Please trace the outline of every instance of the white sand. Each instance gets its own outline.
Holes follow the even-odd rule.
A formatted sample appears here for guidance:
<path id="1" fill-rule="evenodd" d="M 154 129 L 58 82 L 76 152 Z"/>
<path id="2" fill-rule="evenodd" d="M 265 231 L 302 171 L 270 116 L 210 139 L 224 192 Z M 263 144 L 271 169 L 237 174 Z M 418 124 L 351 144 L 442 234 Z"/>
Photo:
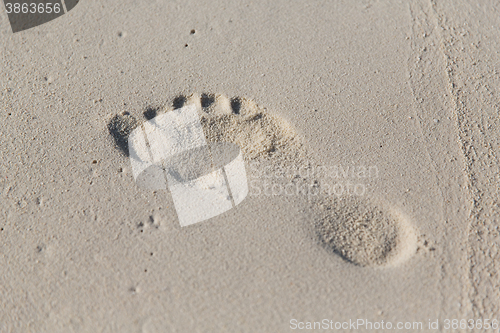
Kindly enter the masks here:
<path id="1" fill-rule="evenodd" d="M 0 332 L 290 332 L 290 320 L 305 321 L 365 319 L 375 322 L 422 322 L 426 332 L 428 320 L 463 319 L 500 319 L 499 229 L 499 78 L 500 4 L 489 0 L 473 5 L 463 1 L 417 1 L 412 4 L 364 0 L 340 2 L 276 1 L 239 4 L 229 1 L 83 1 L 65 16 L 32 29 L 12 35 L 5 10 L 0 10 L 0 260 Z M 182 103 L 199 103 L 207 113 L 202 118 L 212 140 L 226 139 L 238 143 L 246 155 L 251 194 L 236 208 L 202 223 L 180 228 L 169 192 L 140 189 L 134 182 L 129 161 L 116 138 L 155 112 L 165 112 Z M 353 201 L 328 195 L 267 195 L 262 187 L 267 179 L 278 187 L 292 184 L 324 190 L 338 182 L 361 183 L 367 191 Z M 379 172 L 365 177 L 336 178 L 320 169 L 324 167 L 374 168 Z M 267 178 L 281 170 L 298 170 L 281 177 Z"/>

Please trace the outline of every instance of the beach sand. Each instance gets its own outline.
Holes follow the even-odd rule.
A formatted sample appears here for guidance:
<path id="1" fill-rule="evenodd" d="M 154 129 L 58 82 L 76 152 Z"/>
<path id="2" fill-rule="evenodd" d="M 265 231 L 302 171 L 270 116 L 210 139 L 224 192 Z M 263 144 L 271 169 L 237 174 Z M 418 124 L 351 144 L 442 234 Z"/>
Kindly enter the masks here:
<path id="1" fill-rule="evenodd" d="M 12 33 L 6 12 L 0 9 L 0 263 L 0 332 L 278 332 L 299 331 L 298 323 L 366 321 L 374 323 L 422 323 L 421 332 L 447 331 L 446 320 L 500 320 L 499 229 L 499 138 L 500 4 L 489 0 L 479 3 L 418 0 L 410 4 L 399 1 L 253 1 L 245 4 L 228 1 L 108 1 L 82 0 L 74 9 L 59 18 L 29 30 Z M 170 191 L 141 189 L 135 182 L 128 154 L 127 137 L 135 127 L 156 116 L 187 105 L 197 105 L 208 141 L 230 141 L 239 145 L 245 157 L 249 193 L 243 202 L 219 216 L 181 228 Z M 348 333 L 371 331 L 365 326 L 337 329 Z M 477 327 L 455 331 L 483 331 Z M 428 327 L 437 320 L 440 328 Z"/>

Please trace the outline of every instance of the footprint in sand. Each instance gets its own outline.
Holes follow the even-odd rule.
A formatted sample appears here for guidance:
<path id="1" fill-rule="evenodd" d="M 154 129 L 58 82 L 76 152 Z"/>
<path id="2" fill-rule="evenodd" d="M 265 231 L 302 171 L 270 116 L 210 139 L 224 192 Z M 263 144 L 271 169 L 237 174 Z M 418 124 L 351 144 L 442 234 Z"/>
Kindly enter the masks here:
<path id="1" fill-rule="evenodd" d="M 395 210 L 359 197 L 352 196 L 330 200 L 330 204 L 322 204 L 323 212 L 317 224 L 317 230 L 320 241 L 323 245 L 348 261 L 359 266 L 394 266 L 404 261 L 413 255 L 417 249 L 417 237 L 409 221 L 399 212 Z"/>
<path id="2" fill-rule="evenodd" d="M 348 197 L 316 197 L 311 200 L 313 211 L 317 213 L 316 227 L 319 241 L 325 248 L 339 255 L 347 261 L 360 266 L 382 267 L 393 266 L 403 262 L 413 255 L 417 249 L 417 239 L 415 231 L 408 220 L 399 212 L 385 205 L 360 197 L 352 196 Z M 237 97 L 231 98 L 217 94 L 195 94 L 188 96 L 179 96 L 174 99 L 171 107 L 166 108 L 165 112 L 191 104 L 198 106 L 202 126 L 208 142 L 233 142 L 241 148 L 246 161 L 265 160 L 278 165 L 311 165 L 307 161 L 307 154 L 301 140 L 292 127 L 283 119 L 269 112 L 249 99 Z M 108 129 L 115 142 L 116 146 L 123 154 L 128 155 L 128 146 L 127 137 L 140 122 L 127 113 L 113 117 L 108 124 Z M 160 108 L 147 108 L 143 114 L 145 120 L 150 120 L 160 112 Z"/>
<path id="3" fill-rule="evenodd" d="M 273 156 L 289 157 L 292 153 L 299 154 L 301 145 L 293 129 L 282 119 L 267 112 L 250 100 L 238 97 L 230 99 L 222 95 L 208 94 L 198 95 L 194 94 L 189 96 L 178 96 L 173 100 L 172 107 L 166 108 L 165 112 L 182 107 L 189 104 L 196 104 L 201 111 L 200 117 L 203 130 L 208 141 L 217 142 L 230 142 L 235 143 L 241 148 L 246 159 L 251 160 Z M 128 156 L 128 135 L 141 123 L 128 113 L 114 116 L 108 123 L 108 130 L 115 142 L 116 146 L 124 155 Z M 152 119 L 160 112 L 160 108 L 149 107 L 142 113 L 146 120 Z"/>

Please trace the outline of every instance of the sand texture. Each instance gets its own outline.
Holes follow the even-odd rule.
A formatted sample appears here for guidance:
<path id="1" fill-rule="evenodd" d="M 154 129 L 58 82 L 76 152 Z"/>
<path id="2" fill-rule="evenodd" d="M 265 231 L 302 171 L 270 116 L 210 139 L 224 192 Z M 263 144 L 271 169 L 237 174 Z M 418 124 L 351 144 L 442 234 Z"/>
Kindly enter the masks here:
<path id="1" fill-rule="evenodd" d="M 0 332 L 292 332 L 291 322 L 368 320 L 374 322 L 423 322 L 422 332 L 445 332 L 445 319 L 500 319 L 500 189 L 500 120 L 500 4 L 496 2 L 421 0 L 411 2 L 366 0 L 313 2 L 309 1 L 110 1 L 82 0 L 70 12 L 50 22 L 22 32 L 12 33 L 4 6 L 0 10 Z M 171 191 L 138 186 L 131 166 L 128 135 L 157 116 L 194 105 L 208 143 L 236 143 L 243 155 L 249 191 L 242 203 L 208 220 L 181 228 Z M 428 329 L 428 320 L 440 322 L 439 330 Z M 493 332 L 473 327 L 456 332 Z M 361 332 L 370 330 L 349 328 L 336 331 Z M 179 177 L 196 178 L 187 171 Z"/>

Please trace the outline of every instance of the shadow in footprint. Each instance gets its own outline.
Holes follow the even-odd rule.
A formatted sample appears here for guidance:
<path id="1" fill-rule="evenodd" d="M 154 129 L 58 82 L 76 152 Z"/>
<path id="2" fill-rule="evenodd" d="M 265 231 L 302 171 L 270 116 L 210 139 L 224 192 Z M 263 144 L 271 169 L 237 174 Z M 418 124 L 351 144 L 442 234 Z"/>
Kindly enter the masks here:
<path id="1" fill-rule="evenodd" d="M 231 108 L 233 113 L 235 114 L 239 114 L 241 109 L 241 99 L 236 97 L 231 99 Z"/>
<path id="2" fill-rule="evenodd" d="M 174 99 L 172 104 L 174 108 L 174 109 L 178 109 L 183 107 L 187 100 L 187 98 L 185 96 L 181 95 L 175 98 Z"/>
<path id="3" fill-rule="evenodd" d="M 113 138 L 115 142 L 116 146 L 125 156 L 129 156 L 128 143 L 128 137 L 131 132 L 138 126 L 137 120 L 132 116 L 128 113 L 125 113 L 121 115 L 115 115 L 109 122 L 107 127 L 109 132 Z"/>
<path id="4" fill-rule="evenodd" d="M 207 94 L 203 93 L 200 98 L 201 106 L 205 108 L 205 107 L 209 107 L 211 105 L 215 102 L 215 95 L 211 94 Z"/>
<path id="5" fill-rule="evenodd" d="M 146 120 L 150 120 L 156 117 L 160 108 L 158 107 L 148 106 L 144 112 L 143 111 L 143 116 L 144 116 Z"/>

